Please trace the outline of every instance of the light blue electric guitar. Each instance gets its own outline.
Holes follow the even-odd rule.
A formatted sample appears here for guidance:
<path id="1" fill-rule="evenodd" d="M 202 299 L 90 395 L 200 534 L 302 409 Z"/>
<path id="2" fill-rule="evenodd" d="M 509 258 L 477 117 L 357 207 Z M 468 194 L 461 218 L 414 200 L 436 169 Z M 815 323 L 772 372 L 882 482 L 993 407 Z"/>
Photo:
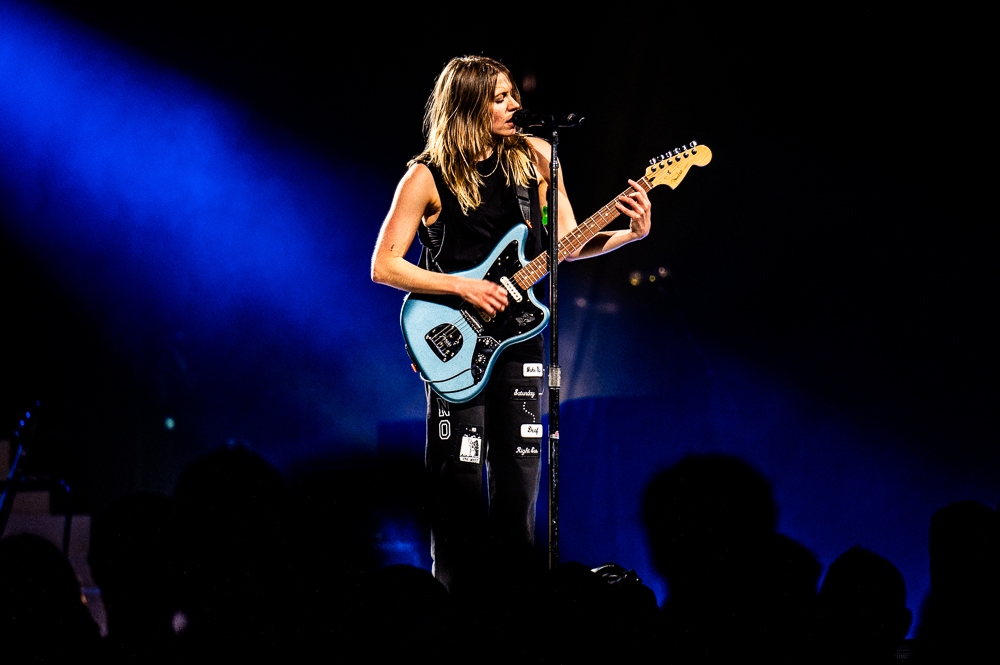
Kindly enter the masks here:
<path id="1" fill-rule="evenodd" d="M 497 358 L 504 348 L 540 333 L 548 322 L 550 311 L 536 299 L 530 288 L 548 274 L 548 253 L 544 252 L 530 262 L 525 259 L 524 248 L 528 235 L 527 225 L 517 225 L 507 232 L 484 262 L 472 269 L 455 273 L 460 276 L 492 281 L 503 286 L 508 294 L 508 307 L 493 318 L 457 296 L 433 296 L 411 293 L 405 297 L 401 313 L 401 326 L 408 352 L 417 370 L 434 391 L 449 401 L 459 403 L 470 401 L 484 388 Z M 707 147 L 693 143 L 654 159 L 638 183 L 646 192 L 663 183 L 675 189 L 692 166 L 704 166 L 711 161 L 711 152 Z M 615 205 L 616 197 L 559 241 L 558 258 L 560 262 L 588 242 L 620 214 Z"/>

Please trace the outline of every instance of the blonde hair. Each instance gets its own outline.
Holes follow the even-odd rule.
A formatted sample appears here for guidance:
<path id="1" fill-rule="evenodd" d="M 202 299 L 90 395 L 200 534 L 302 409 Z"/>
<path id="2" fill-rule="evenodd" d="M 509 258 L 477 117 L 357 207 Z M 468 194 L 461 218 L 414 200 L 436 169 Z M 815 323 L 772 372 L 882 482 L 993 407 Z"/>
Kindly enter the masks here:
<path id="1" fill-rule="evenodd" d="M 533 150 L 525 136 L 520 133 L 499 138 L 492 133 L 492 105 L 498 78 L 502 73 L 511 83 L 511 96 L 520 103 L 520 95 L 507 67 L 498 61 L 484 56 L 461 56 L 450 60 L 437 77 L 433 90 L 426 104 L 423 125 L 426 144 L 423 151 L 408 163 L 434 164 L 440 171 L 445 183 L 456 196 L 464 215 L 481 204 L 479 189 L 484 180 L 475 167 L 477 158 L 495 149 L 508 186 L 512 183 L 526 187 L 534 179 Z"/>

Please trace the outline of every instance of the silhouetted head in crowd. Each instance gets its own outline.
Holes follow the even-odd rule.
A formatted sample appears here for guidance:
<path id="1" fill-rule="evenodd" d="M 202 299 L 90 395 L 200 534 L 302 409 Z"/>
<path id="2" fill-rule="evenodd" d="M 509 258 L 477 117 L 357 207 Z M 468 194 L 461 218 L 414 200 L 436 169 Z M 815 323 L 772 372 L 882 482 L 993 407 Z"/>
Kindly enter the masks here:
<path id="1" fill-rule="evenodd" d="M 742 550 L 774 531 L 777 523 L 777 510 L 770 483 L 759 471 L 743 460 L 722 454 L 689 455 L 654 476 L 645 489 L 642 506 L 642 518 L 654 564 L 669 585 L 671 594 L 683 593 L 685 585 L 692 575 L 737 550 Z"/>
<path id="2" fill-rule="evenodd" d="M 287 483 L 278 470 L 266 460 L 243 445 L 227 445 L 196 458 L 184 468 L 176 486 L 175 496 L 180 515 L 188 523 L 204 529 L 200 535 L 240 547 L 245 544 L 259 544 L 268 540 L 284 526 L 290 498 Z M 239 538 L 239 542 L 232 541 L 233 537 Z"/>
<path id="3" fill-rule="evenodd" d="M 963 501 L 950 504 L 938 510 L 931 518 L 929 530 L 929 549 L 931 584 L 934 589 L 963 595 L 980 593 L 985 590 L 984 585 L 995 587 L 1000 569 L 1000 522 L 997 511 L 978 501 Z"/>
<path id="4" fill-rule="evenodd" d="M 993 652 L 996 648 L 995 637 L 1000 627 L 1000 520 L 997 511 L 977 501 L 959 501 L 940 508 L 931 518 L 929 531 L 930 589 L 921 608 L 916 637 L 917 641 L 914 661 L 922 663 L 971 662 Z"/>
<path id="5" fill-rule="evenodd" d="M 838 557 L 828 568 L 818 595 L 818 650 L 827 655 L 829 663 L 855 663 L 859 665 L 895 662 L 896 649 L 905 639 L 912 622 L 912 614 L 906 604 L 906 588 L 902 574 L 890 561 L 871 551 L 855 546 Z"/>
<path id="6" fill-rule="evenodd" d="M 536 648 L 544 663 L 637 662 L 646 657 L 652 644 L 651 638 L 659 613 L 655 595 L 634 572 L 611 562 L 593 570 L 578 562 L 569 561 L 552 568 L 544 578 L 538 605 L 545 624 Z"/>
<path id="7" fill-rule="evenodd" d="M 166 495 L 154 493 L 136 493 L 119 498 L 92 518 L 88 560 L 95 583 L 99 586 L 107 618 L 109 640 L 120 644 L 128 643 L 143 651 L 161 647 L 163 641 L 173 639 L 173 618 L 179 607 L 178 520 L 174 500 Z"/>
<path id="8" fill-rule="evenodd" d="M 772 663 L 800 663 L 809 648 L 809 633 L 815 609 L 816 586 L 822 569 L 812 553 L 789 537 L 776 533 L 777 509 L 769 481 L 744 460 L 723 454 L 689 455 L 673 466 L 655 475 L 643 493 L 642 516 L 655 567 L 668 584 L 669 595 L 664 607 L 662 637 L 665 656 L 682 662 L 727 663 L 740 658 L 765 659 Z"/>
<path id="9" fill-rule="evenodd" d="M 188 619 L 185 642 L 195 641 L 207 648 L 224 649 L 236 658 L 235 648 L 264 658 L 267 649 L 278 648 L 285 621 L 291 621 L 288 593 L 295 587 L 290 578 L 290 566 L 293 553 L 286 528 L 290 497 L 285 480 L 270 463 L 244 446 L 225 446 L 198 458 L 185 467 L 178 482 L 175 496 L 181 525 L 183 573 L 182 610 Z"/>
<path id="10" fill-rule="evenodd" d="M 66 557 L 54 544 L 36 534 L 23 534 L 2 538 L 0 544 L 0 661 L 14 663 L 62 663 L 86 661 L 95 653 L 100 641 L 100 632 L 85 603 L 79 581 Z"/>
<path id="11" fill-rule="evenodd" d="M 409 565 L 397 564 L 373 570 L 367 575 L 357 616 L 353 618 L 356 632 L 351 638 L 357 649 L 363 650 L 372 662 L 405 662 L 414 658 L 415 654 L 434 663 L 441 663 L 455 644 L 456 633 L 461 631 L 462 622 L 454 612 L 452 600 L 444 586 L 427 570 Z"/>

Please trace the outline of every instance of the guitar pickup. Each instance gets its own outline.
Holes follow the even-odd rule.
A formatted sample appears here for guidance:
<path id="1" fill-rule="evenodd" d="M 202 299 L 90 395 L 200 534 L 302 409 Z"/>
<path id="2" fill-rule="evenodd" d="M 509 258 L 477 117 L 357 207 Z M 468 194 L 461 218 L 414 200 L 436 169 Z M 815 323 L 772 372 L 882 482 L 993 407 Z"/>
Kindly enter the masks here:
<path id="1" fill-rule="evenodd" d="M 522 302 L 523 298 L 518 290 L 508 277 L 502 276 L 500 279 L 500 283 L 507 291 L 516 303 Z"/>

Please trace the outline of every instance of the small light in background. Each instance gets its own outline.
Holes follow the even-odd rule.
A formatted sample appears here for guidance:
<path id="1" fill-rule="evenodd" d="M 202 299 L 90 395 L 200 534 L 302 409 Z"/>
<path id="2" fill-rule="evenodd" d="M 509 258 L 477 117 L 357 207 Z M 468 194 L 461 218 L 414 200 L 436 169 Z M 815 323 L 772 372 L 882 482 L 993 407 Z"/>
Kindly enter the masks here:
<path id="1" fill-rule="evenodd" d="M 170 417 L 166 417 L 164 424 L 165 428 L 169 431 L 173 430 L 175 426 L 175 420 Z"/>
<path id="2" fill-rule="evenodd" d="M 641 280 L 641 273 L 638 271 L 631 271 L 629 278 L 629 283 L 633 286 L 638 286 Z"/>
<path id="3" fill-rule="evenodd" d="M 669 270 L 664 267 L 660 266 L 662 267 L 659 267 L 657 272 L 661 278 L 665 278 L 667 277 L 671 274 Z"/>
<path id="4" fill-rule="evenodd" d="M 656 281 L 657 278 L 655 274 L 650 274 L 648 278 L 651 283 Z"/>
<path id="5" fill-rule="evenodd" d="M 578 297 L 574 300 L 574 304 L 579 308 L 585 308 L 587 305 L 587 300 L 582 297 Z"/>

